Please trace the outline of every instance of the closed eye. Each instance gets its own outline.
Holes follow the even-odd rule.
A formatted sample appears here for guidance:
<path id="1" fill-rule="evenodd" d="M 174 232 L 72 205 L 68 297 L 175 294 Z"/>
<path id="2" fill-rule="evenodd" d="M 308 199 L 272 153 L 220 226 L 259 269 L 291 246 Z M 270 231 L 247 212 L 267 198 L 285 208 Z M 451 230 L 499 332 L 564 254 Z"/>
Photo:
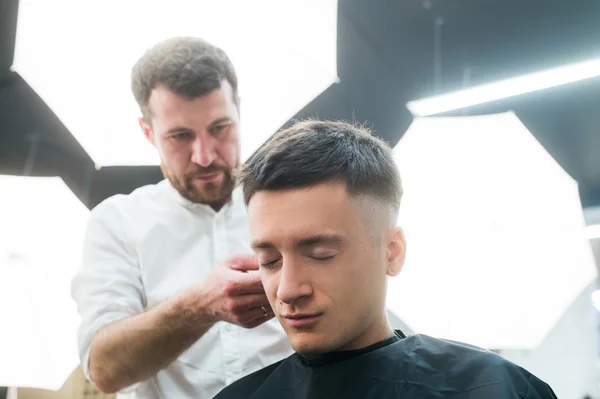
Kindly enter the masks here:
<path id="1" fill-rule="evenodd" d="M 311 258 L 311 259 L 319 261 L 326 261 L 334 258 L 337 254 L 337 253 L 335 254 L 325 255 L 321 255 L 316 256 L 314 255 L 308 257 Z"/>
<path id="2" fill-rule="evenodd" d="M 276 266 L 280 261 L 282 259 L 277 259 L 272 261 L 266 262 L 261 262 L 260 265 L 261 267 L 266 268 L 272 268 Z"/>

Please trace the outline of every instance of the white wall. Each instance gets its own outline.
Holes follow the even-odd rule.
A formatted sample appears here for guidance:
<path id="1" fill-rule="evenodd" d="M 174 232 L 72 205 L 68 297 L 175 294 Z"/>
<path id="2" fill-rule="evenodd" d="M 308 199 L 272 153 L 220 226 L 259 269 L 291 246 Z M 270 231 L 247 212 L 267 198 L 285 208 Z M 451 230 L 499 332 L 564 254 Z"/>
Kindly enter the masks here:
<path id="1" fill-rule="evenodd" d="M 600 399 L 600 313 L 593 306 L 591 302 L 591 293 L 599 284 L 593 284 L 579 296 L 539 347 L 532 351 L 501 351 L 503 356 L 527 369 L 550 384 L 559 398 L 564 399 L 582 399 L 586 394 L 595 399 Z M 583 209 L 587 225 L 600 224 L 600 207 Z M 600 276 L 600 239 L 592 239 L 590 242 Z"/>
<path id="2" fill-rule="evenodd" d="M 560 399 L 582 399 L 586 394 L 595 399 L 600 397 L 600 372 L 598 339 L 599 335 L 599 323 L 600 313 L 593 306 L 591 302 L 591 292 L 596 288 L 594 284 L 579 296 L 539 347 L 532 351 L 506 350 L 500 351 L 501 355 L 528 370 L 549 384 Z"/>

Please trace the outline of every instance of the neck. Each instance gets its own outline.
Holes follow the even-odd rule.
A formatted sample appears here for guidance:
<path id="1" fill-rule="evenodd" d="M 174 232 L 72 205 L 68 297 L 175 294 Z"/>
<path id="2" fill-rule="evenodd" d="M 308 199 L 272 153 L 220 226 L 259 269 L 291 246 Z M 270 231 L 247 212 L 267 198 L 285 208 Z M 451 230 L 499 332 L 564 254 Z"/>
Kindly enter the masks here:
<path id="1" fill-rule="evenodd" d="M 208 204 L 215 212 L 219 212 L 220 210 L 225 204 L 231 200 L 231 197 L 229 197 L 225 199 L 224 200 L 217 203 Z"/>
<path id="2" fill-rule="evenodd" d="M 389 324 L 386 316 L 382 319 L 384 320 L 376 321 L 366 330 L 362 334 L 338 349 L 337 351 L 345 351 L 362 349 L 374 344 L 385 340 L 395 335 L 395 332 Z"/>
<path id="3" fill-rule="evenodd" d="M 222 207 L 228 202 L 231 200 L 231 195 L 217 202 L 206 204 L 209 205 L 215 212 L 219 212 Z"/>

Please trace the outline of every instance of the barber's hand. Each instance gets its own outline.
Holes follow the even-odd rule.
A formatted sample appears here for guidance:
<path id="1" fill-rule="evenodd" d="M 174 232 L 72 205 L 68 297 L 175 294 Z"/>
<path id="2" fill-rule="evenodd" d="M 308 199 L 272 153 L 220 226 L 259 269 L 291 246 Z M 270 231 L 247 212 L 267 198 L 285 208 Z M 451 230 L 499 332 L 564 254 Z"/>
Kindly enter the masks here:
<path id="1" fill-rule="evenodd" d="M 258 271 L 259 267 L 257 259 L 254 255 L 236 255 L 231 257 L 221 265 L 214 269 L 200 286 L 206 300 L 205 311 L 216 321 L 224 321 L 242 326 L 246 328 L 254 328 L 273 318 L 274 314 L 267 299 Z"/>

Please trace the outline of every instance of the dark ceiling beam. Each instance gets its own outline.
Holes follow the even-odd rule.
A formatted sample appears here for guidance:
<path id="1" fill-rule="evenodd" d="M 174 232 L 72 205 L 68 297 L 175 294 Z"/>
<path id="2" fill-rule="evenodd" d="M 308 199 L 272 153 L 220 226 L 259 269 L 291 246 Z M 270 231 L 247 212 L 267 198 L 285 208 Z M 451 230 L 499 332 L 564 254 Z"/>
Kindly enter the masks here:
<path id="1" fill-rule="evenodd" d="M 87 207 L 91 208 L 110 196 L 121 193 L 129 193 L 142 185 L 155 183 L 163 179 L 159 166 L 108 167 L 96 171 L 94 162 L 55 114 L 24 80 L 16 74 L 12 82 L 0 91 L 0 174 L 21 175 L 28 169 L 31 176 L 60 176 Z M 30 160 L 32 138 L 35 136 L 38 141 L 35 159 Z"/>
<path id="2" fill-rule="evenodd" d="M 0 80 L 10 73 L 10 68 L 13 63 L 15 46 L 18 11 L 18 0 L 0 0 Z"/>
<path id="3" fill-rule="evenodd" d="M 337 65 L 340 82 L 334 84 L 295 115 L 292 120 L 311 118 L 318 118 L 322 120 L 331 120 L 340 119 L 362 123 L 373 129 L 376 134 L 394 146 L 400 137 L 412 122 L 412 116 L 405 106 L 405 98 L 399 95 L 401 88 L 395 62 L 385 57 L 387 50 L 369 30 L 365 28 L 355 10 L 345 9 L 352 4 L 341 0 L 338 4 L 337 48 Z"/>

